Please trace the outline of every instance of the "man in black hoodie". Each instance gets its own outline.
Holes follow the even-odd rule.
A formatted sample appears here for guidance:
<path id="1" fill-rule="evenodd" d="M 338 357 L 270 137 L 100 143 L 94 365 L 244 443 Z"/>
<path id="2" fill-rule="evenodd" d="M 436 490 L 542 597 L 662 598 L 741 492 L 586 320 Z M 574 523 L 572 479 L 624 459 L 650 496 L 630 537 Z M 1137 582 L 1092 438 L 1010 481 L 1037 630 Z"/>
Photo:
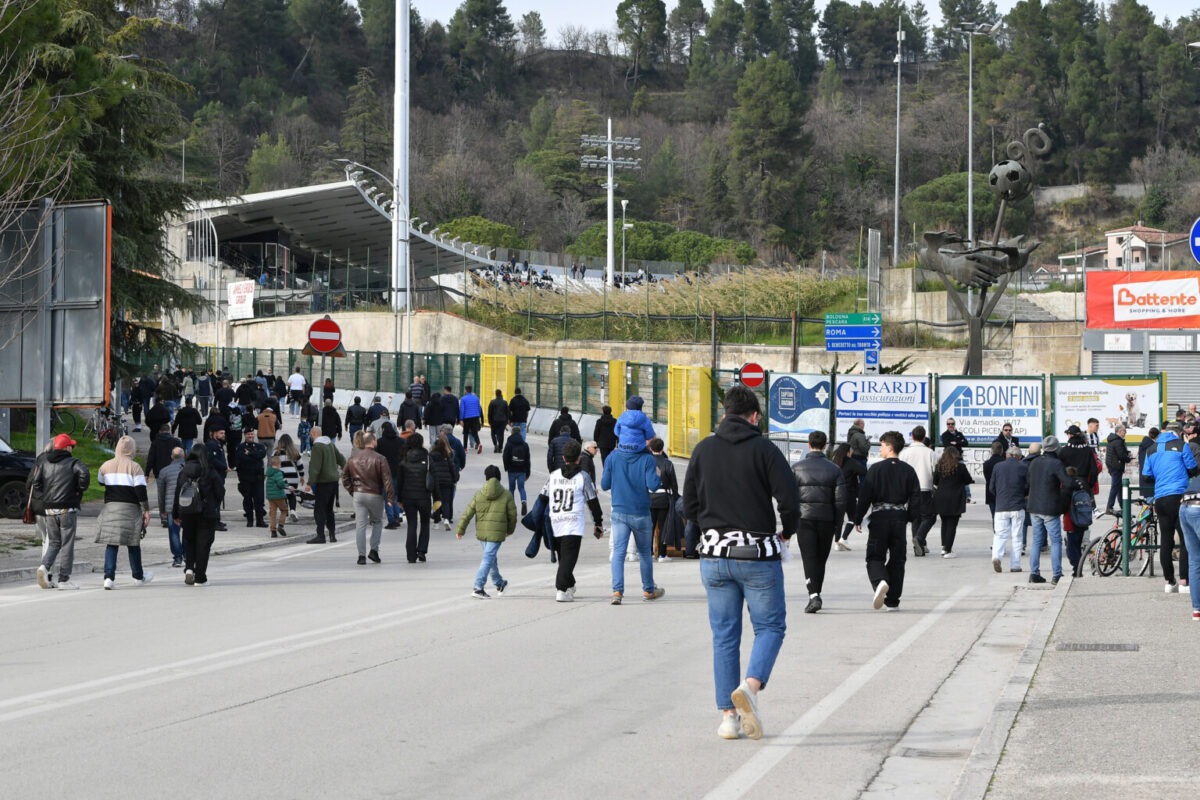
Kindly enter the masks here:
<path id="1" fill-rule="evenodd" d="M 515 387 L 513 397 L 508 401 L 510 425 L 515 429 L 519 428 L 522 439 L 526 439 L 528 417 L 531 410 L 531 406 L 527 398 L 523 395 L 520 387 Z"/>
<path id="2" fill-rule="evenodd" d="M 593 432 L 593 439 L 597 444 L 603 465 L 609 455 L 616 447 L 618 441 L 615 432 L 616 419 L 612 414 L 612 408 L 606 404 L 602 409 L 601 415 L 596 421 Z"/>
<path id="3" fill-rule="evenodd" d="M 706 590 L 713 641 L 716 706 L 724 715 L 717 734 L 723 739 L 737 739 L 743 733 L 754 740 L 762 737 L 762 725 L 757 713 L 757 694 L 767 684 L 786 631 L 786 604 L 781 553 L 795 531 L 799 516 L 799 489 L 784 456 L 759 430 L 761 412 L 757 395 L 739 383 L 727 390 L 724 401 L 725 415 L 716 433 L 700 442 L 693 451 L 684 486 L 685 518 L 696 521 L 702 531 L 697 549 L 701 557 L 701 574 Z M 739 674 L 743 603 L 748 608 L 754 630 L 754 640 L 744 680 Z M 774 500 L 778 505 L 782 531 L 777 535 Z"/>

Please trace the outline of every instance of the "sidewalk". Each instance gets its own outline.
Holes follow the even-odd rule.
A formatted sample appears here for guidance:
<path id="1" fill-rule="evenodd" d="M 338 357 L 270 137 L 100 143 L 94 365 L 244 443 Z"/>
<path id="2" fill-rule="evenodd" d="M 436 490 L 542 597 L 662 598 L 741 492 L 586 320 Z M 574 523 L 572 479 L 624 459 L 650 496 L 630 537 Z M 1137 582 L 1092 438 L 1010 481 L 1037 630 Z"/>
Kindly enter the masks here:
<path id="1" fill-rule="evenodd" d="M 1188 721 L 1200 715 L 1200 624 L 1191 620 L 1191 603 L 1185 587 L 1180 594 L 1164 594 L 1162 578 L 1087 577 L 1073 580 L 1015 720 L 985 797 L 1003 800 L 1051 795 L 1060 800 L 1090 800 L 1097 797 L 1146 798 L 1189 798 L 1195 795 L 1197 738 Z"/>

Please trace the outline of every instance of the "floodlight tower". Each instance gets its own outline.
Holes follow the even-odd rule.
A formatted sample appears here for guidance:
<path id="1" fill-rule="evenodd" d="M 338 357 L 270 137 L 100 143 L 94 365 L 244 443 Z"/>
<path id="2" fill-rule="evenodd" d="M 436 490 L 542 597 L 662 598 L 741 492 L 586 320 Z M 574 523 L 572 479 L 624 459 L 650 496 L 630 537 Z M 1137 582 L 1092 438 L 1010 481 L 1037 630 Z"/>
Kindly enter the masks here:
<path id="1" fill-rule="evenodd" d="M 614 150 L 640 150 L 640 138 L 623 137 L 615 139 L 612 134 L 612 121 L 609 117 L 607 127 L 607 136 L 589 135 L 581 135 L 581 144 L 583 148 L 606 148 L 606 156 L 600 156 L 585 154 L 581 156 L 581 166 L 585 168 L 607 168 L 607 240 L 606 283 L 611 284 L 614 279 L 614 192 L 615 184 L 614 169 L 639 169 L 641 162 L 640 158 L 613 157 Z"/>

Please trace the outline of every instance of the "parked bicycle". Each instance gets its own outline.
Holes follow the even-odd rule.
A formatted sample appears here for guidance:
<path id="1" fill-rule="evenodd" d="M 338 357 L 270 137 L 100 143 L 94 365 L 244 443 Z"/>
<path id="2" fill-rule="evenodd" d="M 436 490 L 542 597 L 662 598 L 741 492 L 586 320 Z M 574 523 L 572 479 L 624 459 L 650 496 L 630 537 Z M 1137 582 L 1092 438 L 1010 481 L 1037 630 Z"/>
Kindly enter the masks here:
<path id="1" fill-rule="evenodd" d="M 1129 573 L 1143 576 L 1151 568 L 1154 556 L 1158 549 L 1158 537 L 1157 520 L 1152 501 L 1134 498 L 1133 503 L 1142 507 L 1131 525 L 1129 555 L 1131 559 Z M 1109 576 L 1125 569 L 1122 554 L 1122 529 L 1119 521 L 1109 531 L 1093 540 L 1084 551 L 1084 562 L 1094 575 Z"/>
<path id="2" fill-rule="evenodd" d="M 127 432 L 124 421 L 123 415 L 107 407 L 98 407 L 93 412 L 84 428 L 84 435 L 92 434 L 100 444 L 114 448 L 117 440 Z"/>

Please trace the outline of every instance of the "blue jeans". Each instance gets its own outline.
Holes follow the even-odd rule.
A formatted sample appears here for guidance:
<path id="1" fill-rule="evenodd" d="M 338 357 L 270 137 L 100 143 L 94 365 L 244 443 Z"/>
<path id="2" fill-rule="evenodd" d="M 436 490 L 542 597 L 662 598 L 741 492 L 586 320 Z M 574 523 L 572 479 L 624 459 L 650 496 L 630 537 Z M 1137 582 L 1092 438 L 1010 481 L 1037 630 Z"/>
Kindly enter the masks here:
<path id="1" fill-rule="evenodd" d="M 398 522 L 402 512 L 401 506 L 399 502 L 399 497 L 398 478 L 393 476 L 392 479 L 393 493 L 398 500 L 392 504 L 385 504 L 387 516 L 388 524 L 394 524 Z"/>
<path id="2" fill-rule="evenodd" d="M 181 527 L 168 513 L 168 528 L 169 546 L 173 557 L 173 561 L 182 563 L 184 559 L 184 548 L 181 536 Z"/>
<path id="3" fill-rule="evenodd" d="M 523 472 L 508 472 L 508 489 L 510 493 L 514 493 L 518 489 L 521 503 L 526 503 L 527 499 L 525 486 L 526 474 Z"/>
<path id="4" fill-rule="evenodd" d="M 174 419 L 176 413 L 180 403 L 176 400 L 168 400 L 164 402 L 168 411 L 170 419 Z"/>
<path id="5" fill-rule="evenodd" d="M 1180 505 L 1179 518 L 1179 525 L 1189 553 L 1188 572 L 1188 588 L 1190 593 L 1193 610 L 1200 610 L 1200 555 L 1193 556 L 1189 554 L 1200 554 L 1200 505 L 1185 504 Z"/>
<path id="6" fill-rule="evenodd" d="M 518 423 L 510 423 L 513 428 L 519 429 L 522 439 L 527 442 L 527 422 L 520 422 Z"/>
<path id="7" fill-rule="evenodd" d="M 182 446 L 185 456 L 190 453 L 192 448 L 195 441 L 194 439 L 182 439 Z"/>
<path id="8" fill-rule="evenodd" d="M 132 577 L 136 580 L 141 580 L 144 576 L 140 546 L 131 546 L 127 548 Z M 104 577 L 108 579 L 115 579 L 115 574 L 117 558 L 120 547 L 116 545 L 107 545 L 105 552 Z"/>
<path id="9" fill-rule="evenodd" d="M 652 518 L 649 514 L 643 515 L 628 514 L 614 511 L 612 517 L 613 552 L 611 561 L 612 585 L 612 592 L 624 592 L 624 571 L 625 559 L 630 533 L 634 537 L 639 557 L 642 586 L 644 592 L 650 592 L 654 589 L 652 548 L 653 530 Z"/>
<path id="10" fill-rule="evenodd" d="M 1030 551 L 1030 573 L 1036 575 L 1040 575 L 1040 560 L 1041 550 L 1049 533 L 1052 577 L 1062 577 L 1062 547 L 1061 520 L 1059 516 L 1032 513 L 1031 516 L 1033 528 L 1033 542 Z"/>
<path id="11" fill-rule="evenodd" d="M 503 579 L 498 569 L 497 556 L 502 542 L 480 541 L 482 548 L 482 559 L 474 580 L 474 589 L 479 590 L 484 588 L 490 575 L 494 585 L 498 587 L 506 583 Z"/>
<path id="12" fill-rule="evenodd" d="M 740 658 L 743 600 L 748 609 L 755 634 L 745 677 L 758 679 L 765 687 L 784 639 L 786 630 L 786 609 L 782 561 L 746 561 L 718 558 L 702 558 L 700 565 L 701 578 L 707 593 L 709 618 L 713 639 L 713 661 L 717 708 L 724 711 L 734 707 L 730 697 L 741 681 Z"/>

